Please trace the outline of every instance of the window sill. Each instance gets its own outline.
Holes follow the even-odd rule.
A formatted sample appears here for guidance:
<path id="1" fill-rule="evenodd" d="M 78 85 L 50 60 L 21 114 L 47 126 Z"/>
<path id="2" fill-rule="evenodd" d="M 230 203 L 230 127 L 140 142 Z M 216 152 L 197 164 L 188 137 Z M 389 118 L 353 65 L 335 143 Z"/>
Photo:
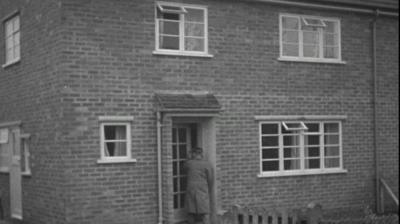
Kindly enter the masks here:
<path id="1" fill-rule="evenodd" d="M 97 164 L 105 164 L 122 163 L 136 163 L 137 161 L 136 159 L 128 158 L 118 158 L 114 159 L 101 159 L 97 160 Z"/>
<path id="2" fill-rule="evenodd" d="M 261 178 L 268 177 L 273 177 L 292 176 L 296 176 L 311 175 L 336 174 L 345 173 L 349 172 L 345 169 L 332 169 L 328 170 L 313 170 L 299 171 L 295 171 L 275 172 L 265 172 L 257 175 L 257 177 Z"/>
<path id="3" fill-rule="evenodd" d="M 0 173 L 8 174 L 9 172 L 9 168 L 0 168 Z"/>
<path id="4" fill-rule="evenodd" d="M 30 171 L 28 171 L 20 173 L 23 174 L 21 175 L 27 177 L 31 177 L 31 175 L 32 175 Z"/>
<path id="5" fill-rule="evenodd" d="M 20 58 L 17 58 L 17 59 L 10 61 L 2 65 L 2 68 L 6 68 L 12 65 L 19 63 L 21 61 Z"/>
<path id="6" fill-rule="evenodd" d="M 179 51 L 156 50 L 152 52 L 154 56 L 155 55 L 161 55 L 178 56 L 182 56 L 197 57 L 201 57 L 210 58 L 214 57 L 213 55 L 206 53 L 187 52 Z"/>
<path id="7" fill-rule="evenodd" d="M 331 59 L 321 59 L 305 58 L 287 57 L 280 57 L 276 60 L 280 61 L 295 62 L 318 63 L 322 63 L 333 64 L 346 64 L 346 62 L 341 60 Z"/>

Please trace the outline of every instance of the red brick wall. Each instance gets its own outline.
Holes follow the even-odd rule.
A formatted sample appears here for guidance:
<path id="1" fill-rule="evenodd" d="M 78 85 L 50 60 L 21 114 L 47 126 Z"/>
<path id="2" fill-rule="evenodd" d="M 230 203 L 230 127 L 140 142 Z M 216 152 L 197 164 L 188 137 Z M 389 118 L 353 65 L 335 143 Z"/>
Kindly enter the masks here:
<path id="1" fill-rule="evenodd" d="M 30 1 L 14 0 L 1 0 L 0 5 L 0 19 L 16 10 L 20 11 L 21 31 L 21 62 L 5 68 L 0 67 L 0 122 L 17 121 L 22 121 L 22 132 L 31 134 L 30 148 L 31 152 L 32 177 L 22 177 L 23 217 L 31 223 L 52 224 L 64 223 L 64 208 L 63 185 L 64 181 L 62 155 L 62 151 L 57 139 L 60 134 L 60 127 L 57 122 L 60 118 L 60 95 L 58 60 L 61 46 L 60 29 L 61 18 L 59 1 L 47 0 L 34 0 Z M 4 65 L 4 31 L 3 24 L 1 24 L 0 33 L 0 64 Z M 0 173 L 0 189 L 8 191 L 9 185 L 9 174 Z M 5 205 L 7 210 L 6 216 L 10 217 L 8 195 L 6 195 Z"/>
<path id="2" fill-rule="evenodd" d="M 157 223 L 157 166 L 155 103 L 153 98 L 156 91 L 208 91 L 216 95 L 224 109 L 217 123 L 217 176 L 221 190 L 220 200 L 223 207 L 235 203 L 272 207 L 303 207 L 310 201 L 318 201 L 327 209 L 350 208 L 359 209 L 374 202 L 372 72 L 370 15 L 320 10 L 303 9 L 259 3 L 243 3 L 227 1 L 185 1 L 209 6 L 209 49 L 214 58 L 154 56 L 154 1 L 95 1 L 69 0 L 62 3 L 62 25 L 61 54 L 55 59 L 52 50 L 41 73 L 33 69 L 28 70 L 21 65 L 13 68 L 30 74 L 31 82 L 47 87 L 45 92 L 36 86 L 22 90 L 36 90 L 30 95 L 41 108 L 31 110 L 40 118 L 35 118 L 28 113 L 15 113 L 18 108 L 10 106 L 7 110 L 0 108 L 0 114 L 15 114 L 10 119 L 32 120 L 31 132 L 45 133 L 50 129 L 60 131 L 48 133 L 49 139 L 42 133 L 33 150 L 37 150 L 33 160 L 37 170 L 30 180 L 28 189 L 34 189 L 25 206 L 33 223 L 53 223 L 56 217 L 65 217 L 65 223 L 129 223 L 142 224 Z M 324 175 L 266 178 L 256 178 L 259 168 L 258 127 L 254 115 L 348 115 L 343 124 L 343 144 L 344 166 L 349 173 Z M 283 62 L 277 61 L 279 54 L 279 35 L 278 16 L 280 12 L 337 17 L 341 19 L 342 35 L 342 56 L 346 64 L 326 64 Z M 397 153 L 398 147 L 398 102 L 398 52 L 387 45 L 398 45 L 396 19 L 387 18 L 377 23 L 382 25 L 379 44 L 384 46 L 379 51 L 380 98 L 383 106 L 379 113 L 380 129 L 390 140 L 381 139 L 382 159 L 389 162 L 384 166 L 390 179 L 398 179 Z M 132 154 L 138 161 L 133 164 L 97 164 L 100 155 L 98 117 L 105 115 L 135 116 L 132 125 Z M 42 33 L 54 45 L 59 42 L 48 36 L 50 28 L 44 29 Z M 50 78 L 62 80 L 62 86 L 53 85 Z M 41 209 L 36 212 L 35 207 L 44 208 L 46 204 L 56 211 Z M 48 98 L 58 91 L 62 93 L 61 97 Z M 15 105 L 8 99 L 0 98 L 7 105 Z M 50 200 L 65 198 L 65 205 L 60 201 Z M 170 211 L 166 211 L 165 218 L 171 218 Z M 163 207 L 171 207 L 170 202 L 165 202 Z M 52 192 L 44 197 L 44 191 Z M 44 80 L 41 76 L 51 77 Z M 18 82 L 10 79 L 11 84 Z"/>

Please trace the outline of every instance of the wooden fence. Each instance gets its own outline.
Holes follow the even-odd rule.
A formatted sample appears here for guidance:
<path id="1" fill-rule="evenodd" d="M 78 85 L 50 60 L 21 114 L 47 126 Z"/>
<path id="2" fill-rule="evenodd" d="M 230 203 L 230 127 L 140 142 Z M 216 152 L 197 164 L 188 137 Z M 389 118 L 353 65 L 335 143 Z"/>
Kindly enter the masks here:
<path id="1" fill-rule="evenodd" d="M 322 217 L 322 211 L 321 206 L 317 205 L 311 208 L 299 209 L 287 210 L 289 209 L 284 209 L 266 210 L 261 208 L 243 207 L 237 205 L 233 206 L 222 214 L 219 214 L 217 219 L 219 224 L 320 224 Z"/>

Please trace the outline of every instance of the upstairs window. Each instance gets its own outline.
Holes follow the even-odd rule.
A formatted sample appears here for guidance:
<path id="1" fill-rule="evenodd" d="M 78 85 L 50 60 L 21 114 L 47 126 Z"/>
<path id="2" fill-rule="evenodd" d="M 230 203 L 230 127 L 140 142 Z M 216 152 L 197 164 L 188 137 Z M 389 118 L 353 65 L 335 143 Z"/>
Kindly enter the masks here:
<path id="1" fill-rule="evenodd" d="M 16 15 L 4 21 L 5 33 L 5 65 L 7 65 L 11 64 L 20 60 L 20 20 L 19 15 Z"/>
<path id="2" fill-rule="evenodd" d="M 314 17 L 310 16 L 290 15 L 280 15 L 280 58 L 288 60 L 299 60 L 337 62 L 341 61 L 340 30 L 340 21 L 337 19 Z"/>
<path id="3" fill-rule="evenodd" d="M 158 2 L 156 5 L 156 51 L 166 53 L 203 54 L 207 54 L 208 45 L 207 40 L 207 10 L 205 7 L 189 5 L 183 5 L 175 3 L 166 3 Z"/>
<path id="4" fill-rule="evenodd" d="M 305 122 L 298 121 L 296 122 L 262 122 L 260 125 L 261 174 L 267 175 L 272 173 L 276 175 L 312 173 L 322 173 L 327 171 L 342 170 L 341 123 L 333 121 L 325 122 L 315 122 L 311 121 Z"/>

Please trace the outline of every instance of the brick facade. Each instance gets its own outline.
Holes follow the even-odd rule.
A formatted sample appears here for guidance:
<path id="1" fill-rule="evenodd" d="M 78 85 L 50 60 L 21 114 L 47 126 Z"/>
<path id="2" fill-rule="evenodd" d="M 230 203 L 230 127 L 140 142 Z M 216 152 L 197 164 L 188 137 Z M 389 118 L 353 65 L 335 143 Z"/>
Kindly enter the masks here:
<path id="1" fill-rule="evenodd" d="M 215 95 L 223 108 L 216 120 L 216 171 L 220 205 L 225 207 L 233 203 L 266 207 L 302 207 L 312 201 L 320 202 L 326 210 L 344 209 L 357 210 L 374 203 L 373 101 L 372 46 L 371 15 L 350 12 L 309 9 L 254 2 L 193 0 L 183 2 L 208 6 L 209 44 L 210 58 L 153 55 L 154 45 L 154 1 L 55 0 L 7 1 L 0 2 L 0 18 L 19 8 L 21 17 L 21 62 L 0 70 L 0 122 L 21 120 L 23 132 L 32 134 L 31 145 L 32 176 L 23 178 L 23 206 L 25 223 L 40 224 L 120 224 L 124 223 L 147 224 L 158 222 L 156 110 L 155 93 L 162 91 L 206 91 Z M 259 148 L 258 123 L 253 117 L 257 115 L 346 115 L 347 119 L 343 121 L 343 161 L 348 173 L 268 178 L 258 178 L 260 153 Z M 398 188 L 398 18 L 380 16 L 377 21 L 378 109 L 378 141 L 381 170 L 394 189 Z M 284 62 L 279 60 L 279 12 L 341 18 L 343 64 Z M 132 156 L 137 159 L 137 163 L 99 164 L 99 116 L 134 116 L 132 123 Z M 163 119 L 163 197 L 164 219 L 172 220 L 171 175 L 171 136 L 172 118 Z M 9 187 L 8 174 L 0 173 L 0 189 L 7 192 Z M 4 45 L 4 30 L 0 28 L 0 37 L 2 49 Z M 0 54 L 0 62 L 4 63 L 4 55 Z"/>

